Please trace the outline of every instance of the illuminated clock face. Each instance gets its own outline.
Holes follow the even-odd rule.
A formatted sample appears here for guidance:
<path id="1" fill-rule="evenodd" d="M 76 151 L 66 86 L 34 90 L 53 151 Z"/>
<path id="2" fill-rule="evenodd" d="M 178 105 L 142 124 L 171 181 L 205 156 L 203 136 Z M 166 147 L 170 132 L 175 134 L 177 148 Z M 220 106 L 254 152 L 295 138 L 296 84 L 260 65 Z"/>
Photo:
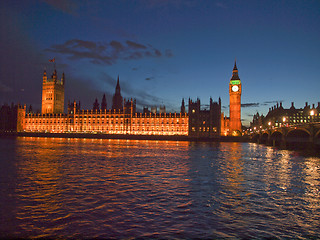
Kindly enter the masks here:
<path id="1" fill-rule="evenodd" d="M 233 87 L 232 85 L 232 90 L 233 92 L 237 92 L 239 89 L 240 88 L 236 85 L 234 85 Z"/>

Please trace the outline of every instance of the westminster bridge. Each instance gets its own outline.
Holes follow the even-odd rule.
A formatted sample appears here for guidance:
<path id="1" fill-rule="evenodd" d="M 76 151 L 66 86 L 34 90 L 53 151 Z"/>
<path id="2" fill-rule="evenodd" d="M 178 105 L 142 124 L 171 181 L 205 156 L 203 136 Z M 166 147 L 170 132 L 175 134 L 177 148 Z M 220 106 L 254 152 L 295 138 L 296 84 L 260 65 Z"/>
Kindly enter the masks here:
<path id="1" fill-rule="evenodd" d="M 274 127 L 274 126 L 263 129 L 262 128 L 258 129 L 252 129 L 252 132 L 250 132 L 251 140 L 254 142 L 260 143 L 273 146 L 278 146 L 282 148 L 313 148 L 318 151 L 320 148 L 320 122 L 309 122 L 309 123 L 289 125 L 285 125 L 280 127 Z"/>

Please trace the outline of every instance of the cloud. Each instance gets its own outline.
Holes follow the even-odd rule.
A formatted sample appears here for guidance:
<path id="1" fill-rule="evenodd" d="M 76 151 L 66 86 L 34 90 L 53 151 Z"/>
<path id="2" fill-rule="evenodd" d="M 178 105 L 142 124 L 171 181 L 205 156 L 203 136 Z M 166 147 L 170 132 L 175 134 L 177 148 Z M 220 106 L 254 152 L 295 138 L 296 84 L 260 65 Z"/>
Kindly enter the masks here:
<path id="1" fill-rule="evenodd" d="M 111 65 L 116 63 L 118 59 L 125 60 L 134 60 L 141 59 L 147 57 L 153 57 L 158 58 L 163 56 L 162 52 L 159 50 L 154 48 L 150 45 L 144 45 L 140 43 L 128 40 L 123 43 L 119 41 L 113 40 L 108 43 L 97 42 L 91 41 L 86 41 L 78 39 L 71 39 L 62 44 L 56 44 L 45 50 L 50 52 L 68 55 L 69 59 L 76 60 L 85 59 L 89 60 L 92 64 L 102 64 Z M 166 49 L 164 55 L 166 57 L 170 57 L 173 55 L 170 49 Z"/>
<path id="2" fill-rule="evenodd" d="M 275 100 L 271 101 L 266 101 L 260 104 L 263 106 L 267 106 L 273 104 L 271 105 L 276 104 L 280 102 L 284 102 L 284 100 Z"/>
<path id="3" fill-rule="evenodd" d="M 132 68 L 132 71 L 137 71 L 138 69 L 139 68 L 136 67 Z"/>
<path id="4" fill-rule="evenodd" d="M 139 52 L 132 52 L 129 56 L 124 58 L 126 60 L 130 60 L 139 59 L 143 58 L 143 53 Z"/>
<path id="5" fill-rule="evenodd" d="M 145 80 L 149 81 L 154 79 L 154 77 L 149 77 L 145 78 Z"/>
<path id="6" fill-rule="evenodd" d="M 51 46 L 51 48 L 45 50 L 51 52 L 64 54 L 69 55 L 69 58 L 73 60 L 86 59 L 90 59 L 92 63 L 97 63 L 111 65 L 113 64 L 115 59 L 110 56 L 103 54 L 107 47 L 105 44 L 86 41 L 75 39 L 74 39 L 66 41 L 64 44 L 56 44 Z"/>
<path id="7" fill-rule="evenodd" d="M 128 46 L 133 48 L 140 49 L 146 49 L 148 48 L 144 45 L 134 42 L 127 40 L 126 42 Z"/>
<path id="8" fill-rule="evenodd" d="M 259 107 L 260 104 L 258 103 L 243 103 L 245 104 L 241 104 L 242 109 L 243 108 L 254 107 Z"/>
<path id="9" fill-rule="evenodd" d="M 119 52 L 123 50 L 124 50 L 124 46 L 120 43 L 121 42 L 115 41 L 114 40 L 110 42 L 110 46 L 117 52 Z"/>
<path id="10" fill-rule="evenodd" d="M 154 52 L 156 55 L 157 56 L 159 57 L 163 55 L 162 54 L 159 50 L 155 49 Z"/>
<path id="11" fill-rule="evenodd" d="M 241 107 L 244 108 L 257 107 L 261 106 L 265 106 L 276 104 L 280 102 L 283 102 L 283 100 L 276 100 L 278 101 L 272 100 L 274 101 L 265 101 L 261 103 L 245 103 L 241 104 Z"/>

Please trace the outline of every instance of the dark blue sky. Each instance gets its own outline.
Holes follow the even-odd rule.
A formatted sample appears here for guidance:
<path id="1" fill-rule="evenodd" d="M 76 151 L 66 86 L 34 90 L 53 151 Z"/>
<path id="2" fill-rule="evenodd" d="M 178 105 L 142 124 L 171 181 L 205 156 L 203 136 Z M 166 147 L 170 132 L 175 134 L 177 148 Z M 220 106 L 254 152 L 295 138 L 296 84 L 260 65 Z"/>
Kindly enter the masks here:
<path id="1" fill-rule="evenodd" d="M 166 105 L 167 111 L 179 111 L 182 98 L 200 98 L 203 105 L 208 104 L 211 96 L 216 102 L 221 96 L 224 112 L 228 115 L 229 102 L 228 85 L 231 76 L 235 58 L 243 85 L 242 100 L 242 118 L 247 125 L 257 111 L 264 114 L 278 101 L 283 101 L 284 107 L 289 107 L 293 101 L 296 107 L 303 107 L 307 101 L 311 104 L 320 101 L 319 94 L 320 82 L 318 73 L 320 68 L 320 1 L 279 1 L 227 1 L 178 0 L 104 1 L 54 0 L 38 1 L 34 0 L 22 1 L 1 1 L 0 103 L 20 102 L 32 105 L 40 110 L 42 74 L 45 68 L 50 75 L 54 65 L 47 60 L 55 58 L 59 78 L 64 71 L 66 78 L 66 100 L 81 100 L 83 109 L 91 109 L 96 96 L 100 102 L 104 92 L 108 97 L 108 107 L 111 107 L 111 96 L 114 92 L 116 79 L 119 74 L 122 94 L 125 98 L 136 98 L 139 106 Z"/>

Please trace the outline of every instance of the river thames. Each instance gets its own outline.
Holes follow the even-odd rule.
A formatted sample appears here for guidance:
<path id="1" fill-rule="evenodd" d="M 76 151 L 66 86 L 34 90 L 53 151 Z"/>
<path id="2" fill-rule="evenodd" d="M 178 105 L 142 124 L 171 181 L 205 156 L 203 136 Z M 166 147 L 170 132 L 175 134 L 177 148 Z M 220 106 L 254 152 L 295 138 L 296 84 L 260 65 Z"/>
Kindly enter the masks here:
<path id="1" fill-rule="evenodd" d="M 91 238 L 124 239 L 177 239 L 212 238 L 235 239 L 252 238 L 299 239 L 320 238 L 319 228 L 320 222 L 320 157 L 305 157 L 293 151 L 282 150 L 252 143 L 199 143 L 183 141 L 160 141 L 48 138 L 26 137 L 11 138 L 0 138 L 0 185 L 1 189 L 0 238 L 75 238 L 86 239 Z"/>

